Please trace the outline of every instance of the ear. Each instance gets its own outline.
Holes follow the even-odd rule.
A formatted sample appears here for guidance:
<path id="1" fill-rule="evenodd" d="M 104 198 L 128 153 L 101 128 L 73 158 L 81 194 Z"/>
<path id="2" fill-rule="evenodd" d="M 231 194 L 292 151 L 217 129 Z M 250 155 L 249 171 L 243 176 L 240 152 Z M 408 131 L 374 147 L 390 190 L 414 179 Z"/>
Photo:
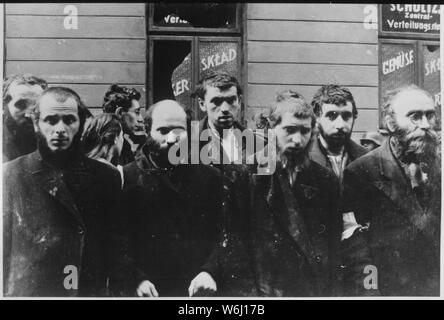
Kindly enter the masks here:
<path id="1" fill-rule="evenodd" d="M 205 105 L 204 100 L 200 98 L 197 99 L 200 109 L 204 112 L 208 111 L 207 110 L 206 106 Z"/>
<path id="2" fill-rule="evenodd" d="M 394 132 L 395 130 L 394 126 L 393 125 L 391 116 L 387 115 L 386 114 L 385 119 L 386 125 L 388 129 L 390 132 Z"/>
<path id="3" fill-rule="evenodd" d="M 124 109 L 122 107 L 118 107 L 115 112 L 116 115 L 120 118 L 122 115 Z"/>

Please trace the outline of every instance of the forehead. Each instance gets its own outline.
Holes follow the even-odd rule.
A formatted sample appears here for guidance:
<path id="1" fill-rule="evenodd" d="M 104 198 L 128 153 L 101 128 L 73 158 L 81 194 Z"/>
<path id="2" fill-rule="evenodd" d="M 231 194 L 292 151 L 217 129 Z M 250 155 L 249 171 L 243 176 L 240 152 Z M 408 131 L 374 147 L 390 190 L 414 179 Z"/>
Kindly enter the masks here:
<path id="1" fill-rule="evenodd" d="M 281 126 L 285 127 L 286 126 L 298 126 L 307 127 L 311 128 L 312 124 L 312 121 L 310 117 L 305 118 L 301 118 L 294 116 L 294 114 L 290 112 L 285 112 L 287 113 L 282 114 Z"/>
<path id="2" fill-rule="evenodd" d="M 39 85 L 35 85 L 23 84 L 12 83 L 10 87 L 9 88 L 9 94 L 14 97 L 14 96 L 25 95 L 40 95 L 43 91 L 43 90 Z"/>
<path id="3" fill-rule="evenodd" d="M 322 104 L 322 110 L 324 114 L 330 111 L 345 112 L 345 111 L 352 112 L 353 110 L 353 106 L 351 102 L 347 101 L 346 104 L 339 105 L 326 103 Z"/>
<path id="4" fill-rule="evenodd" d="M 48 94 L 41 97 L 39 104 L 39 110 L 41 115 L 48 114 L 71 114 L 73 113 L 78 114 L 78 107 L 77 103 L 75 99 L 71 97 L 67 98 L 64 102 L 57 101 L 57 100 L 52 94 Z"/>
<path id="5" fill-rule="evenodd" d="M 129 109 L 139 109 L 140 107 L 140 105 L 138 101 L 134 99 L 131 101 L 131 108 Z"/>
<path id="6" fill-rule="evenodd" d="M 237 94 L 237 90 L 236 86 L 231 86 L 230 88 L 221 91 L 220 89 L 209 85 L 206 86 L 206 91 L 205 98 L 212 98 L 218 96 L 236 96 Z"/>
<path id="7" fill-rule="evenodd" d="M 427 95 L 420 91 L 408 90 L 409 91 L 404 91 L 400 93 L 396 96 L 392 102 L 392 107 L 394 112 L 400 114 L 404 113 L 405 114 L 411 111 L 417 110 L 420 111 L 434 110 L 434 101 Z"/>
<path id="8" fill-rule="evenodd" d="M 182 124 L 182 125 L 186 124 L 186 114 L 184 110 L 179 106 L 173 104 L 169 104 L 163 106 L 161 105 L 155 108 L 152 115 L 153 126 L 172 125 L 177 124 Z"/>

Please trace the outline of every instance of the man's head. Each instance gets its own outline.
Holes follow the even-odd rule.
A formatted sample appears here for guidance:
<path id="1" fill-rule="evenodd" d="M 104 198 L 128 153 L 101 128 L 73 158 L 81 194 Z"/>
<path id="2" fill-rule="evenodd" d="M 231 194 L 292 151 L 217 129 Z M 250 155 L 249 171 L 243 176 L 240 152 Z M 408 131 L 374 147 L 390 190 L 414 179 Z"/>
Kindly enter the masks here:
<path id="1" fill-rule="evenodd" d="M 4 115 L 7 118 L 11 118 L 18 125 L 22 125 L 31 122 L 29 116 L 39 96 L 48 86 L 45 80 L 41 79 L 30 74 L 20 74 L 16 75 L 12 75 L 5 78 L 3 84 L 3 107 L 5 112 Z"/>
<path id="2" fill-rule="evenodd" d="M 102 107 L 105 113 L 112 113 L 117 115 L 121 121 L 124 132 L 130 134 L 137 134 L 143 131 L 143 119 L 141 113 L 141 107 L 138 101 L 141 97 L 140 93 L 134 88 L 129 88 L 113 84 L 108 90 L 105 95 Z"/>
<path id="3" fill-rule="evenodd" d="M 312 140 L 316 119 L 311 107 L 302 99 L 298 98 L 288 97 L 277 102 L 270 108 L 268 118 L 270 127 L 275 129 L 277 140 L 277 149 L 279 154 L 283 157 L 289 160 L 295 164 L 300 164 L 305 158 L 307 154 L 309 145 Z"/>
<path id="4" fill-rule="evenodd" d="M 145 129 L 148 136 L 147 143 L 149 150 L 156 158 L 157 164 L 167 168 L 170 164 L 168 158 L 168 152 L 172 146 L 184 142 L 188 137 L 187 133 L 188 121 L 187 115 L 184 109 L 180 104 L 173 100 L 163 100 L 156 103 L 149 108 L 145 117 Z"/>
<path id="5" fill-rule="evenodd" d="M 242 92 L 241 87 L 237 79 L 234 77 L 224 73 L 216 73 L 202 79 L 198 84 L 195 92 L 193 95 L 198 97 L 198 102 L 201 110 L 207 113 L 209 122 L 218 130 L 228 129 L 232 127 L 240 109 Z"/>
<path id="6" fill-rule="evenodd" d="M 34 123 L 35 130 L 41 143 L 43 142 L 49 151 L 53 153 L 59 153 L 68 150 L 74 143 L 78 143 L 87 117 L 89 113 L 88 109 L 84 106 L 78 94 L 69 88 L 61 87 L 51 87 L 43 92 L 38 100 L 33 113 Z"/>
<path id="7" fill-rule="evenodd" d="M 385 120 L 390 134 L 398 139 L 401 149 L 401 155 L 405 161 L 420 162 L 426 162 L 436 157 L 438 141 L 438 136 L 435 130 L 437 120 L 435 110 L 433 98 L 428 92 L 414 85 L 410 85 L 387 92 L 384 101 Z"/>
<path id="8" fill-rule="evenodd" d="M 311 104 L 317 117 L 318 128 L 321 135 L 327 143 L 329 148 L 334 149 L 341 149 L 350 138 L 353 128 L 355 119 L 357 118 L 357 108 L 353 97 L 350 91 L 346 88 L 336 85 L 325 85 L 318 90 L 314 96 Z"/>

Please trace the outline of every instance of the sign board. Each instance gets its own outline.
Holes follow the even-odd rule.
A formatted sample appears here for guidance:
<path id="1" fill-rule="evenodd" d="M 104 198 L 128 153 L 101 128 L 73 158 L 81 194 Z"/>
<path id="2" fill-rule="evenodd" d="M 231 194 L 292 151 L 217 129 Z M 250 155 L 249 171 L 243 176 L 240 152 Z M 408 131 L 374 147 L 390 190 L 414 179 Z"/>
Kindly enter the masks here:
<path id="1" fill-rule="evenodd" d="M 433 96 L 435 103 L 436 110 L 438 118 L 438 124 L 440 127 L 441 121 L 441 97 L 440 74 L 441 69 L 440 52 L 440 47 L 437 45 L 422 45 L 423 57 L 423 82 L 422 87 L 426 90 Z"/>
<path id="2" fill-rule="evenodd" d="M 379 70 L 380 74 L 380 88 L 381 92 L 380 111 L 380 124 L 381 128 L 386 126 L 383 122 L 384 117 L 382 105 L 383 105 L 383 97 L 387 91 L 392 90 L 405 85 L 416 83 L 416 75 L 415 71 L 417 62 L 417 58 L 416 46 L 414 42 L 410 43 L 384 43 L 380 43 L 380 66 Z"/>
<path id="3" fill-rule="evenodd" d="M 435 35 L 439 36 L 440 28 L 440 6 L 431 4 L 381 4 L 380 8 L 381 14 L 381 32 L 398 33 L 406 33 L 420 35 Z"/>

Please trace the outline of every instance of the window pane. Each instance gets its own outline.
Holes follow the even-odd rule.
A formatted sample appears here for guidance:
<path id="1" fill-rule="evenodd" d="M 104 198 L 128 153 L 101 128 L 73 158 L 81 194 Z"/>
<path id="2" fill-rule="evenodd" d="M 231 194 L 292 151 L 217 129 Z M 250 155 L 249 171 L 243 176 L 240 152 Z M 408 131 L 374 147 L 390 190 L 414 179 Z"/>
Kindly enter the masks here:
<path id="1" fill-rule="evenodd" d="M 173 41 L 155 40 L 153 48 L 153 101 L 154 103 L 164 99 L 174 99 L 188 109 L 191 109 L 191 98 L 190 100 L 192 66 L 191 68 L 191 41 Z"/>
<path id="2" fill-rule="evenodd" d="M 431 93 L 434 98 L 437 111 L 438 119 L 438 123 L 440 127 L 441 121 L 441 99 L 440 76 L 440 47 L 437 45 L 425 45 L 422 47 L 423 51 L 424 62 L 423 71 L 423 85 L 424 89 Z"/>
<path id="3" fill-rule="evenodd" d="M 236 9 L 237 5 L 234 3 L 230 4 L 218 3 L 156 3 L 154 6 L 154 25 L 161 27 L 183 27 L 206 28 L 236 28 Z"/>

